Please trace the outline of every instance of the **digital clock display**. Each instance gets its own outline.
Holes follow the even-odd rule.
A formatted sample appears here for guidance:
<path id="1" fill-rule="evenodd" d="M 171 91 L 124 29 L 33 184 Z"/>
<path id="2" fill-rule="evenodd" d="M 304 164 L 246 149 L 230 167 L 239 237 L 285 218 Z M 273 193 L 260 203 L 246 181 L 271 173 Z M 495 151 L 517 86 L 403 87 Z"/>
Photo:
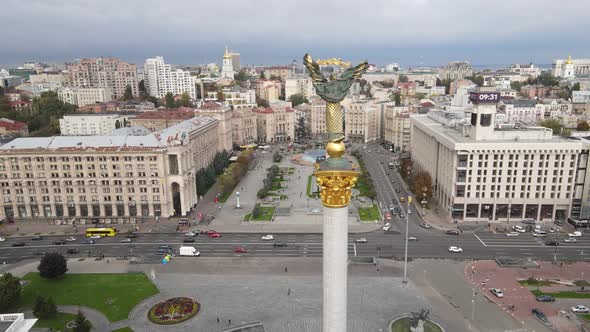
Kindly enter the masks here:
<path id="1" fill-rule="evenodd" d="M 470 95 L 469 99 L 474 103 L 497 103 L 499 100 L 499 93 L 495 92 L 471 92 Z"/>

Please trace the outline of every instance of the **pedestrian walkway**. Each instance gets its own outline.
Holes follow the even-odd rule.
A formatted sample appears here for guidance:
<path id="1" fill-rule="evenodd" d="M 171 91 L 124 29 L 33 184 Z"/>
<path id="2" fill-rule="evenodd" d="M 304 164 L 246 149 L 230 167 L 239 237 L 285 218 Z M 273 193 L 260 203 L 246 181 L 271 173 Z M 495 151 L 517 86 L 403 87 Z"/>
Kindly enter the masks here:
<path id="1" fill-rule="evenodd" d="M 79 310 L 85 315 L 87 319 L 92 325 L 95 331 L 110 331 L 117 328 L 112 328 L 110 321 L 103 314 L 98 311 L 94 309 L 82 306 L 66 305 L 57 305 L 57 311 L 62 313 L 77 314 Z M 32 310 L 28 310 L 24 312 L 26 318 L 34 318 Z M 121 327 L 127 326 L 126 321 L 125 325 L 121 325 Z"/>

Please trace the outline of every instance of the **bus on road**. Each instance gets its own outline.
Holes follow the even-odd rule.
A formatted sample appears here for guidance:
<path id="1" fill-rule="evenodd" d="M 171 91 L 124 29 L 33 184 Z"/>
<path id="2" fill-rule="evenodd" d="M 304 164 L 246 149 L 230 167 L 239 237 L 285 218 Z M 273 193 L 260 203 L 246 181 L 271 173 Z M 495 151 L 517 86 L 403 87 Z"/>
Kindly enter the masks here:
<path id="1" fill-rule="evenodd" d="M 117 232 L 116 228 L 90 228 L 86 229 L 86 236 L 89 237 L 95 235 L 99 235 L 103 237 L 106 236 L 114 236 L 118 233 Z"/>

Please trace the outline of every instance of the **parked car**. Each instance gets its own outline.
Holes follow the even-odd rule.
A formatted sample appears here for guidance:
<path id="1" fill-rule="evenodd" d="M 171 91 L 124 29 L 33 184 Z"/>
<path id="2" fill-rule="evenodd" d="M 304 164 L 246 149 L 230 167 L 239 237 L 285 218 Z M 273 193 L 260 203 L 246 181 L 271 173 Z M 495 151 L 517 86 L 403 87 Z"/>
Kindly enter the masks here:
<path id="1" fill-rule="evenodd" d="M 276 241 L 273 243 L 273 247 L 287 247 L 287 243 L 283 241 Z"/>
<path id="2" fill-rule="evenodd" d="M 547 236 L 547 232 L 543 231 L 535 231 L 534 233 L 533 231 L 533 236 L 536 237 L 543 237 Z"/>
<path id="3" fill-rule="evenodd" d="M 365 243 L 367 243 L 367 239 L 363 237 L 364 238 L 361 238 L 355 239 L 355 243 L 367 244 Z"/>
<path id="4" fill-rule="evenodd" d="M 187 237 L 183 239 L 183 243 L 190 243 L 195 242 L 195 239 L 192 237 Z"/>
<path id="5" fill-rule="evenodd" d="M 23 242 L 16 242 L 12 244 L 12 247 L 20 247 L 25 246 L 25 243 Z"/>
<path id="6" fill-rule="evenodd" d="M 222 235 L 218 233 L 212 233 L 207 235 L 209 236 L 207 237 L 215 239 L 218 238 L 222 237 Z"/>
<path id="7" fill-rule="evenodd" d="M 71 254 L 77 254 L 79 253 L 79 249 L 77 248 L 71 248 L 67 249 L 66 253 Z"/>
<path id="8" fill-rule="evenodd" d="M 505 236 L 511 237 L 515 237 L 519 235 L 519 232 L 510 232 L 505 234 L 507 235 Z"/>
<path id="9" fill-rule="evenodd" d="M 53 245 L 64 245 L 66 242 L 62 240 L 55 240 L 57 241 L 53 241 L 52 244 Z"/>
<path id="10" fill-rule="evenodd" d="M 391 225 L 391 223 L 388 223 L 384 224 L 384 225 L 382 229 L 384 231 L 388 231 L 390 229 Z"/>
<path id="11" fill-rule="evenodd" d="M 581 231 L 575 231 L 571 233 L 568 233 L 568 236 L 571 237 L 581 237 L 582 235 Z"/>
<path id="12" fill-rule="evenodd" d="M 426 229 L 429 229 L 433 227 L 427 223 L 420 223 L 420 226 Z"/>
<path id="13" fill-rule="evenodd" d="M 575 313 L 589 313 L 590 311 L 590 309 L 587 307 L 583 305 L 576 305 L 572 307 L 571 306 L 571 311 Z"/>
<path id="14" fill-rule="evenodd" d="M 513 225 L 512 228 L 512 230 L 517 232 L 522 233 L 526 232 L 526 229 L 523 227 L 519 225 Z"/>
<path id="15" fill-rule="evenodd" d="M 35 236 L 30 240 L 34 241 L 38 241 L 43 240 L 43 237 L 41 236 Z"/>
<path id="16" fill-rule="evenodd" d="M 418 241 L 418 238 L 416 237 L 410 236 L 409 238 L 408 236 L 408 241 Z"/>
<path id="17" fill-rule="evenodd" d="M 503 292 L 501 292 L 503 291 L 497 288 L 490 288 L 490 292 L 495 295 L 495 296 L 499 298 L 503 298 L 504 296 Z"/>
<path id="18" fill-rule="evenodd" d="M 463 252 L 462 248 L 455 246 L 450 246 L 448 249 L 449 252 L 454 253 L 461 253 Z"/>
<path id="19" fill-rule="evenodd" d="M 531 311 L 534 316 L 535 316 L 545 323 L 549 322 L 546 316 L 541 310 L 537 308 L 533 308 Z"/>
<path id="20" fill-rule="evenodd" d="M 120 241 L 122 243 L 130 243 L 132 242 L 131 238 L 125 238 Z"/>
<path id="21" fill-rule="evenodd" d="M 555 298 L 549 295 L 548 295 L 542 294 L 544 295 L 537 296 L 536 299 L 537 301 L 542 302 L 554 302 L 555 300 Z"/>
<path id="22" fill-rule="evenodd" d="M 266 240 L 264 241 L 270 240 L 274 240 L 274 236 L 270 234 L 266 235 L 265 235 L 261 237 L 261 240 Z"/>
<path id="23" fill-rule="evenodd" d="M 569 243 L 573 243 L 577 242 L 576 238 L 573 238 L 572 237 L 564 239 L 564 242 Z"/>
<path id="24" fill-rule="evenodd" d="M 129 233 L 124 237 L 129 238 L 136 238 L 139 236 L 135 233 Z"/>
<path id="25" fill-rule="evenodd" d="M 247 249 L 244 247 L 235 247 L 234 249 L 234 253 L 247 253 Z"/>
<path id="26" fill-rule="evenodd" d="M 447 230 L 445 233 L 448 235 L 458 235 L 460 234 L 459 230 Z"/>

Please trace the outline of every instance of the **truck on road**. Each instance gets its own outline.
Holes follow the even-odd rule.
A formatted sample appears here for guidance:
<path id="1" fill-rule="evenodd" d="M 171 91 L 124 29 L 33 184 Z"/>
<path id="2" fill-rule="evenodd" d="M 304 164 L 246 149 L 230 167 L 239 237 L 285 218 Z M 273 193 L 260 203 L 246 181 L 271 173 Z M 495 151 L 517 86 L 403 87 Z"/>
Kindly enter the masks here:
<path id="1" fill-rule="evenodd" d="M 179 250 L 179 255 L 182 256 L 189 256 L 193 257 L 200 256 L 200 252 L 197 251 L 195 247 L 189 246 L 181 246 Z"/>

